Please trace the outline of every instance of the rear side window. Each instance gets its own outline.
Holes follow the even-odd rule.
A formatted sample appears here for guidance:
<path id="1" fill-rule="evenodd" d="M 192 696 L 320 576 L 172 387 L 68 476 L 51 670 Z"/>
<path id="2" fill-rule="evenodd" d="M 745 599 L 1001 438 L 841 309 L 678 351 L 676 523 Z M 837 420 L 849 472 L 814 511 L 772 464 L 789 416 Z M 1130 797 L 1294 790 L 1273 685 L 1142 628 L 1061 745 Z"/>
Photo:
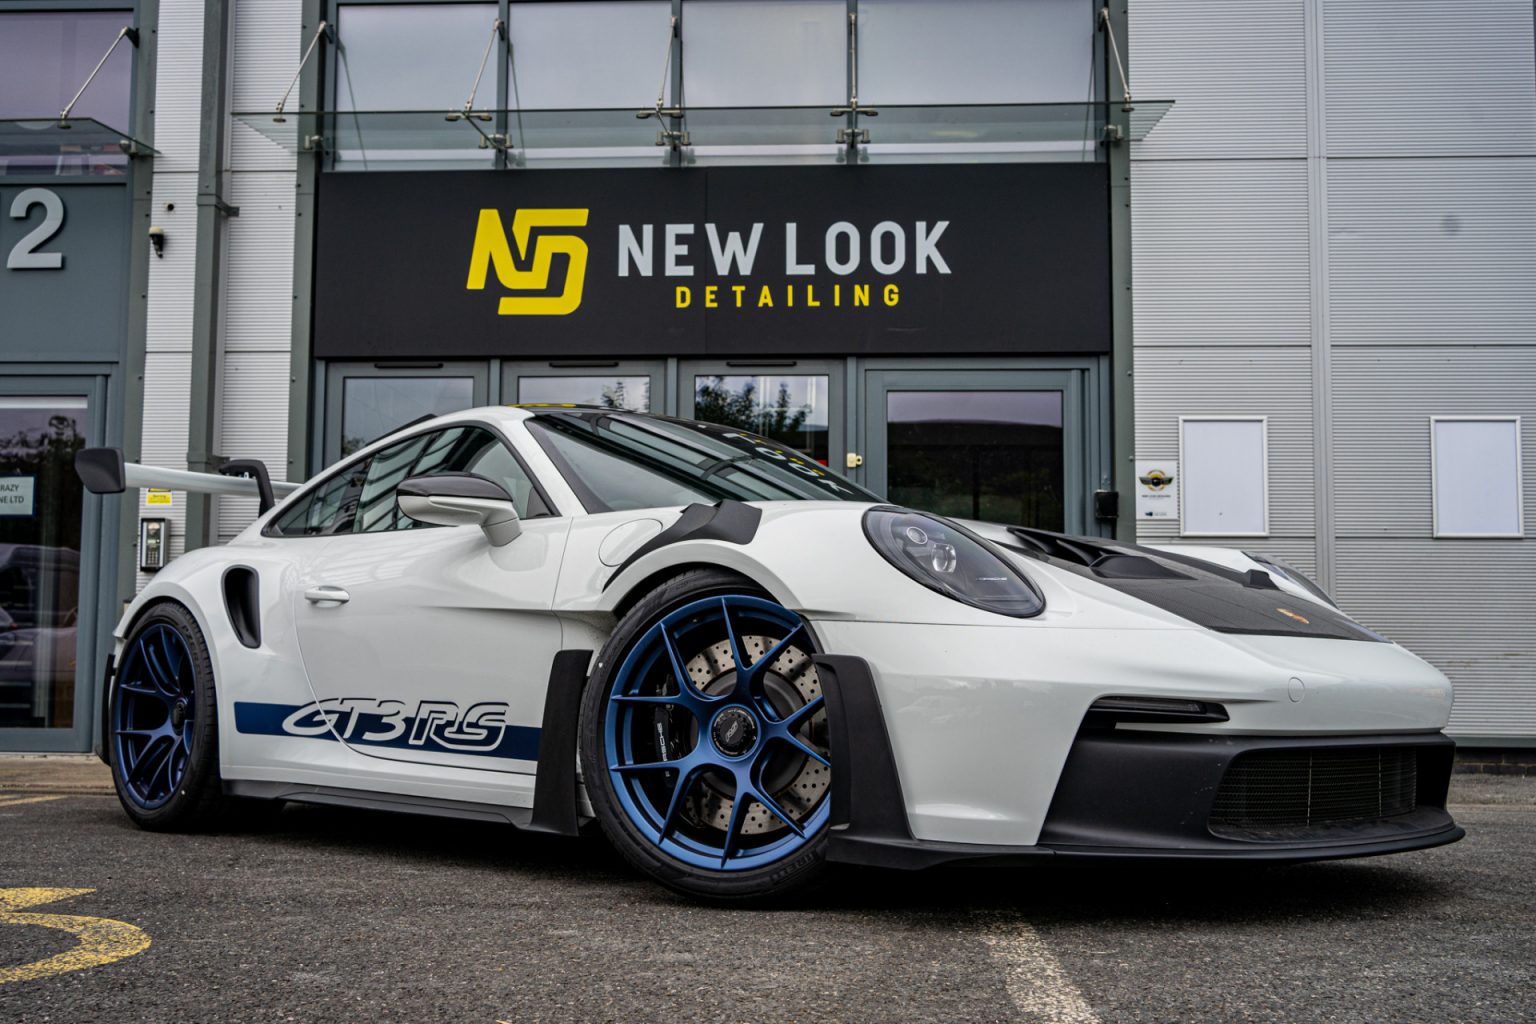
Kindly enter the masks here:
<path id="1" fill-rule="evenodd" d="M 553 514 L 535 484 L 503 441 L 493 433 L 477 426 L 451 427 L 409 438 L 335 472 L 277 520 L 268 532 L 281 536 L 320 536 L 353 533 L 375 533 L 428 527 L 406 516 L 398 507 L 396 491 L 400 483 L 411 477 L 448 472 L 472 472 L 501 484 L 513 499 L 519 515 L 527 519 Z"/>

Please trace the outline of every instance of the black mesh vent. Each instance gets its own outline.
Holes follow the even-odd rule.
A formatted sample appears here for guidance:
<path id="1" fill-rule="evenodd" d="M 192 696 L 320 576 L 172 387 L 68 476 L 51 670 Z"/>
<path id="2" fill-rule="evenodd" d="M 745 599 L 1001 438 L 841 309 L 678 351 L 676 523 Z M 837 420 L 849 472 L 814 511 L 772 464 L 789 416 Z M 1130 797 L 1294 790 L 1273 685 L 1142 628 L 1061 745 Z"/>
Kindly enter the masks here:
<path id="1" fill-rule="evenodd" d="M 1277 833 L 1274 838 L 1292 839 L 1299 833 L 1322 833 L 1338 827 L 1376 821 L 1413 811 L 1417 800 L 1417 750 L 1410 748 L 1321 748 L 1247 753 L 1236 758 L 1219 786 L 1210 821 L 1210 831 L 1219 835 L 1241 834 L 1245 838 L 1263 838 L 1262 833 Z"/>

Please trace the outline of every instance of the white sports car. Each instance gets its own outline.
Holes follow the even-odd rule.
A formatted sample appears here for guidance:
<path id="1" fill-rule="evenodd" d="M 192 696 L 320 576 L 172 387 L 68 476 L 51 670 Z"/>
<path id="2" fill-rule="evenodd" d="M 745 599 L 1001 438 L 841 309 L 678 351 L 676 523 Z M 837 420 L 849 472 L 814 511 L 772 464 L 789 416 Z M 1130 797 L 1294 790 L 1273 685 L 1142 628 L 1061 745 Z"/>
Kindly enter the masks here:
<path id="1" fill-rule="evenodd" d="M 1223 549 L 1158 549 L 936 516 L 888 505 L 805 456 L 755 434 L 691 421 L 580 407 L 481 408 L 409 425 L 301 485 L 270 485 L 259 462 L 230 463 L 239 479 L 126 466 L 112 448 L 82 453 L 80 475 L 98 493 L 150 485 L 263 495 L 263 514 L 230 544 L 188 552 L 159 573 L 121 618 L 104 707 L 104 746 L 124 809 L 144 828 L 190 829 L 255 801 L 303 801 L 495 820 L 568 835 L 593 818 L 625 857 L 666 886 L 712 899 L 765 898 L 809 881 L 827 861 L 911 867 L 966 860 L 1023 864 L 1057 856 L 1293 861 L 1378 854 L 1448 844 L 1464 835 L 1444 809 L 1454 746 L 1444 735 L 1452 689 L 1442 673 L 1342 613 L 1307 579 L 1277 561 Z"/>

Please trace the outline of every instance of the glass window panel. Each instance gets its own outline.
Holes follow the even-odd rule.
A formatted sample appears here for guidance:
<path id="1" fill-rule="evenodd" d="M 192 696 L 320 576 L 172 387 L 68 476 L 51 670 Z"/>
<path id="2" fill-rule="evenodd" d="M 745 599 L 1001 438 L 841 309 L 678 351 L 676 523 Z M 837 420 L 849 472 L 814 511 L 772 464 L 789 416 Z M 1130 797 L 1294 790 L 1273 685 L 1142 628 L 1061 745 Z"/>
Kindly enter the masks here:
<path id="1" fill-rule="evenodd" d="M 1054 530 L 1064 528 L 1063 398 L 1060 391 L 892 391 L 887 393 L 887 498 L 895 504 L 945 515 Z"/>
<path id="2" fill-rule="evenodd" d="M 1520 452 L 1520 424 L 1517 418 L 1489 419 L 1436 418 L 1432 420 L 1435 536 L 1522 536 Z"/>
<path id="3" fill-rule="evenodd" d="M 86 407 L 84 398 L 26 398 L 0 398 L 0 727 L 69 728 L 73 722 L 83 487 L 73 469 L 74 456 L 85 445 Z"/>
<path id="4" fill-rule="evenodd" d="M 858 7 L 860 100 L 870 105 L 1068 102 L 1090 99 L 1095 95 L 1096 3 L 1085 0 L 951 0 L 942 4 L 925 0 L 861 0 Z"/>
<path id="5" fill-rule="evenodd" d="M 93 12 L 24 12 L 0 14 L 0 118 L 57 117 L 88 77 L 121 29 L 134 20 L 131 11 Z M 126 40 L 118 46 L 71 112 L 73 116 L 94 118 L 119 131 L 129 131 L 133 46 Z"/>
<path id="6" fill-rule="evenodd" d="M 473 406 L 473 379 L 468 377 L 347 377 L 343 383 L 341 456 L 345 457 L 383 436 L 425 416 L 446 414 Z"/>
<path id="7" fill-rule="evenodd" d="M 510 8 L 510 38 L 512 46 L 508 94 L 510 106 L 527 110 L 595 108 L 637 109 L 654 105 L 670 38 L 671 3 L 666 0 L 645 0 L 641 2 L 583 2 L 515 3 Z"/>
<path id="8" fill-rule="evenodd" d="M 825 466 L 829 461 L 830 381 L 826 375 L 703 375 L 695 377 L 694 417 L 699 420 L 748 430 L 780 442 L 811 456 Z"/>
<path id="9" fill-rule="evenodd" d="M 459 110 L 468 96 L 498 10 L 496 4 L 433 4 L 341 5 L 338 16 L 338 33 L 341 44 L 336 67 L 336 110 L 402 111 L 409 110 Z M 496 102 L 495 74 L 488 74 L 478 94 L 477 107 L 495 108 Z"/>
<path id="10" fill-rule="evenodd" d="M 684 43 L 684 98 L 688 107 L 840 105 L 847 100 L 847 8 L 843 0 L 690 0 L 685 4 L 682 24 Z"/>
<path id="11" fill-rule="evenodd" d="M 517 385 L 518 402 L 522 404 L 576 404 L 631 411 L 646 412 L 650 411 L 650 377 L 640 376 L 520 376 Z"/>
<path id="12" fill-rule="evenodd" d="M 1266 426 L 1261 418 L 1221 420 L 1181 419 L 1181 464 L 1182 533 L 1187 534 L 1232 535 L 1264 535 L 1267 531 Z"/>

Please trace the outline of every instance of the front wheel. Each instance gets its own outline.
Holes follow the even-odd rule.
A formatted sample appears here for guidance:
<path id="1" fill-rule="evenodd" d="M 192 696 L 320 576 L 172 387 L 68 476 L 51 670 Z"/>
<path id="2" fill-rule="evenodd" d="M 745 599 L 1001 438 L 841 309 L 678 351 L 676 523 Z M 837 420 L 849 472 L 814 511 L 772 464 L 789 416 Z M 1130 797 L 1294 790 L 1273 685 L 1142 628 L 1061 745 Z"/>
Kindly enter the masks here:
<path id="1" fill-rule="evenodd" d="M 587 788 L 604 831 L 622 854 L 643 871 L 680 892 L 722 900 L 764 898 L 808 883 L 823 865 L 830 808 L 830 771 L 825 704 L 813 659 L 813 638 L 799 617 L 738 578 L 708 569 L 678 576 L 641 601 L 622 621 L 602 651 L 582 708 L 582 758 Z"/>

